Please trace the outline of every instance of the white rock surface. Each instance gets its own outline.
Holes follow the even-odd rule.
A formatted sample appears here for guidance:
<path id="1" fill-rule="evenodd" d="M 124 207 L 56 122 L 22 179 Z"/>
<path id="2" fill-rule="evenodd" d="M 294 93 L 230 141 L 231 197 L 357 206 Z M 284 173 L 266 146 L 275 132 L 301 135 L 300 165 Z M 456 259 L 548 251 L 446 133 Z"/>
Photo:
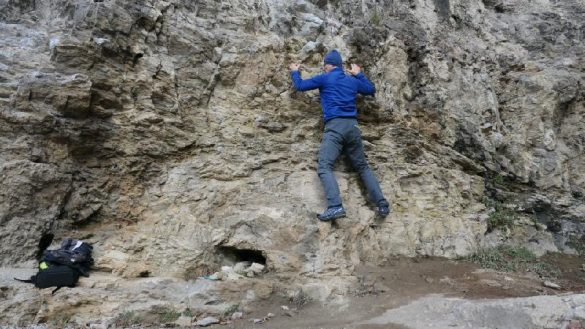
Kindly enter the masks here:
<path id="1" fill-rule="evenodd" d="M 564 328 L 571 320 L 584 321 L 581 304 L 585 303 L 585 295 L 580 294 L 576 295 L 556 296 L 539 296 L 523 298 L 486 300 L 466 300 L 455 298 L 448 298 L 436 295 L 423 298 L 398 308 L 389 310 L 382 315 L 361 323 L 378 325 L 397 324 L 413 329 L 434 328 L 442 329 L 453 328 L 485 329 L 492 328 L 510 329 L 525 328 L 541 329 L 548 328 Z"/>

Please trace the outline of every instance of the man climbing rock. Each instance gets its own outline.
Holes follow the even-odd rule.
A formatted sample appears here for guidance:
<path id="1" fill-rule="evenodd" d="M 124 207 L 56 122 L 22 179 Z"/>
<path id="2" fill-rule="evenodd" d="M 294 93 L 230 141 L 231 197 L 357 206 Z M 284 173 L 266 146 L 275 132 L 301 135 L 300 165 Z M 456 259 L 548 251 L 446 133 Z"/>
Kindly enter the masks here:
<path id="1" fill-rule="evenodd" d="M 371 170 L 365 157 L 360 131 L 358 127 L 356 101 L 357 94 L 374 95 L 375 87 L 365 76 L 358 65 L 352 64 L 348 71 L 349 75 L 345 74 L 342 67 L 342 58 L 338 51 L 332 50 L 324 58 L 323 74 L 318 75 L 306 80 L 302 79 L 299 70 L 300 64 L 294 63 L 290 65 L 291 77 L 296 91 L 304 91 L 319 89 L 325 127 L 319 153 L 318 174 L 326 194 L 328 207 L 323 213 L 317 216 L 321 221 L 329 221 L 339 218 L 345 217 L 346 213 L 342 205 L 339 188 L 333 173 L 333 168 L 336 160 L 341 153 L 345 154 L 359 174 L 366 187 L 370 200 L 376 204 L 378 217 L 386 217 L 390 212 L 390 205 L 384 197 L 377 180 Z"/>

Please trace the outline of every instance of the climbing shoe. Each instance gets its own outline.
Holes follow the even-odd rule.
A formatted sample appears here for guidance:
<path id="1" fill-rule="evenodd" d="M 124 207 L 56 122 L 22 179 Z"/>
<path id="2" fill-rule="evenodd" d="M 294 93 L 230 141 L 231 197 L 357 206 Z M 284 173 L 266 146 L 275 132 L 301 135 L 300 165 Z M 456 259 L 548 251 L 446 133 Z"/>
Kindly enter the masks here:
<path id="1" fill-rule="evenodd" d="M 379 205 L 377 209 L 377 214 L 380 218 L 384 218 L 390 214 L 390 207 L 387 205 Z"/>
<path id="2" fill-rule="evenodd" d="M 346 213 L 343 207 L 344 206 L 336 206 L 334 207 L 330 207 L 325 210 L 322 214 L 317 215 L 318 219 L 322 221 L 330 221 L 334 220 L 338 218 L 346 217 Z"/>

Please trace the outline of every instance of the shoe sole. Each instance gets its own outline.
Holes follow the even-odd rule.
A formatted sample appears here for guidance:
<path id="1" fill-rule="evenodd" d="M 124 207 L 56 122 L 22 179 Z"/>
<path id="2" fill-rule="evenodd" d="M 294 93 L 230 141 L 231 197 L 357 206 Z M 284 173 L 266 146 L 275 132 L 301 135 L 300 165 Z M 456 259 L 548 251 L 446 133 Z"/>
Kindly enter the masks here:
<path id="1" fill-rule="evenodd" d="M 376 217 L 380 219 L 384 219 L 390 215 L 390 212 L 386 214 L 383 214 L 376 212 Z"/>
<path id="2" fill-rule="evenodd" d="M 346 214 L 339 214 L 341 215 L 337 215 L 332 218 L 328 219 L 322 219 L 318 217 L 317 217 L 320 221 L 325 222 L 329 222 L 337 219 L 346 217 Z"/>

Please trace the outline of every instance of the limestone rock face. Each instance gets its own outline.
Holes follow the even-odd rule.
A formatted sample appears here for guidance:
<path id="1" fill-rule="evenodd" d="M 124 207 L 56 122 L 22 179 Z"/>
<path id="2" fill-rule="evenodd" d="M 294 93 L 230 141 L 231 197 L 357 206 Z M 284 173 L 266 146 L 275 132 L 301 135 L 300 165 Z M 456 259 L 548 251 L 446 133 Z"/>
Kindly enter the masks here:
<path id="1" fill-rule="evenodd" d="M 575 243 L 583 240 L 585 209 L 585 120 L 583 3 L 577 0 L 499 1 L 309 1 L 237 0 L 222 1 L 30 0 L 0 0 L 0 239 L 0 265 L 31 264 L 40 238 L 48 234 L 86 239 L 95 245 L 96 269 L 124 278 L 151 276 L 188 280 L 219 271 L 222 266 L 248 261 L 265 264 L 267 271 L 302 285 L 336 276 L 325 295 L 342 294 L 359 262 L 381 263 L 393 255 L 428 255 L 454 257 L 470 254 L 480 245 L 502 242 L 504 234 L 484 239 L 493 208 L 487 199 L 506 205 L 521 219 L 515 228 L 530 239 L 535 221 L 545 228 L 537 233 L 551 250 L 577 251 Z M 357 176 L 341 158 L 336 171 L 348 217 L 333 225 L 316 222 L 315 215 L 326 206 L 315 169 L 322 128 L 318 92 L 299 93 L 292 90 L 287 66 L 294 61 L 302 63 L 305 77 L 319 73 L 324 53 L 333 48 L 340 50 L 346 63 L 357 62 L 376 86 L 377 96 L 359 98 L 360 124 L 369 161 L 394 209 L 386 221 L 378 221 Z"/>

